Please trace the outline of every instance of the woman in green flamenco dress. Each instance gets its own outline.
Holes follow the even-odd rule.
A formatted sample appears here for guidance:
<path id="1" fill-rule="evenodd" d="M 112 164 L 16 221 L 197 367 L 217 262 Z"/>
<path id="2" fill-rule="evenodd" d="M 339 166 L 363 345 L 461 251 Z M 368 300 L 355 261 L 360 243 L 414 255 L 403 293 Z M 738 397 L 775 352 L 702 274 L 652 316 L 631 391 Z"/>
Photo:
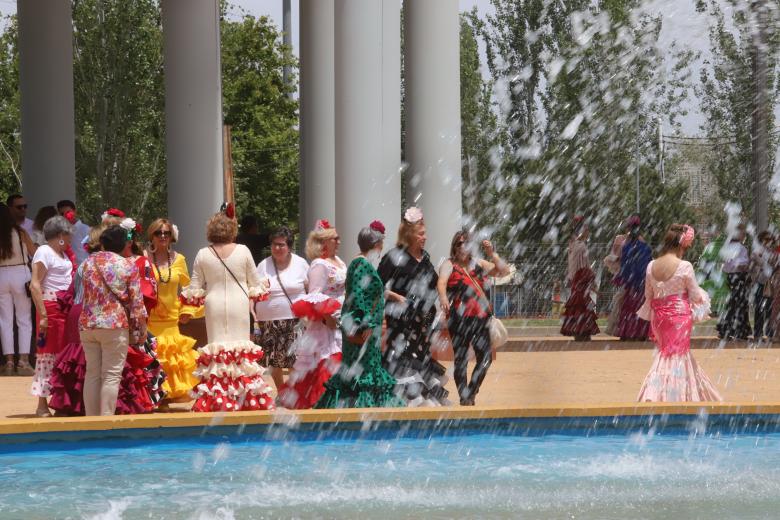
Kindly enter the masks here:
<path id="1" fill-rule="evenodd" d="M 381 256 L 385 229 L 381 222 L 375 220 L 370 226 L 362 229 L 358 236 L 358 244 L 362 253 L 350 263 L 347 275 L 345 301 L 341 314 L 342 344 L 342 360 L 339 370 L 324 385 L 326 390 L 313 408 L 346 408 L 401 407 L 406 406 L 405 400 L 393 394 L 397 381 L 382 367 L 380 347 L 384 309 L 384 285 L 376 270 Z"/>

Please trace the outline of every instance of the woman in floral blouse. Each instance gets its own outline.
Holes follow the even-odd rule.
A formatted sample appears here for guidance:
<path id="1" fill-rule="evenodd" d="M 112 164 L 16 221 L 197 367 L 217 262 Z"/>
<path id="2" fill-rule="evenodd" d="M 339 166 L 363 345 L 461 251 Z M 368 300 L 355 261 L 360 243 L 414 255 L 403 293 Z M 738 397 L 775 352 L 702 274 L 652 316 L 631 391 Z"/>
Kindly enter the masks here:
<path id="1" fill-rule="evenodd" d="M 83 264 L 83 306 L 80 318 L 80 336 L 87 362 L 84 390 L 84 403 L 86 415 L 114 415 L 116 406 L 118 390 L 131 336 L 141 338 L 146 336 L 146 312 L 140 287 L 140 277 L 135 263 L 122 257 L 121 253 L 132 239 L 132 233 L 119 226 L 111 226 L 101 234 L 100 241 L 104 251 L 91 255 Z"/>

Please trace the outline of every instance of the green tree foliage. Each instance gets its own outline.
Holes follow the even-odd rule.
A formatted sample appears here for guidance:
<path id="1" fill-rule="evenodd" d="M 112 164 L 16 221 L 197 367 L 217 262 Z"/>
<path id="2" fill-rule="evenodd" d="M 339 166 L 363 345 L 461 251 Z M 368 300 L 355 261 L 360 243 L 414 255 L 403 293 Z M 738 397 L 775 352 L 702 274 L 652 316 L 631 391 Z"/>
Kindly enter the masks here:
<path id="1" fill-rule="evenodd" d="M 73 5 L 74 45 L 74 91 L 75 101 L 77 197 L 83 213 L 95 218 L 108 207 L 115 206 L 144 221 L 166 214 L 166 193 L 164 123 L 164 93 L 162 69 L 162 32 L 159 5 L 155 0 L 138 0 L 131 2 L 120 2 L 113 0 L 74 0 Z"/>
<path id="2" fill-rule="evenodd" d="M 7 17 L 0 20 L 0 27 L 5 23 L 5 30 L 0 36 L 0 199 L 5 200 L 9 194 L 21 191 L 21 165 L 20 120 L 20 109 L 17 41 L 18 30 L 15 17 Z"/>
<path id="3" fill-rule="evenodd" d="M 475 8 L 471 13 L 461 14 L 460 39 L 460 84 L 462 169 L 462 204 L 464 212 L 469 219 L 475 220 L 482 213 L 485 200 L 490 197 L 491 188 L 489 182 L 492 173 L 498 165 L 501 135 L 498 129 L 498 119 L 492 97 L 493 82 L 484 80 L 482 73 L 479 52 L 478 33 L 482 23 Z"/>
<path id="4" fill-rule="evenodd" d="M 625 217 L 636 210 L 636 178 L 639 173 L 640 211 L 654 241 L 669 222 L 684 220 L 689 216 L 684 200 L 686 185 L 662 183 L 657 170 L 657 118 L 663 114 L 675 126 L 675 117 L 682 114 L 681 105 L 688 92 L 685 64 L 694 56 L 689 52 L 674 53 L 678 64 L 669 71 L 657 45 L 661 21 L 639 13 L 640 2 L 632 0 L 546 2 L 539 0 L 492 0 L 496 13 L 488 18 L 483 34 L 488 47 L 488 63 L 495 80 L 506 90 L 501 105 L 507 136 L 508 153 L 494 184 L 501 186 L 494 209 L 483 216 L 483 222 L 499 223 L 497 229 L 518 256 L 522 256 L 526 246 L 542 240 L 550 244 L 549 255 L 558 255 L 569 234 L 568 222 L 575 213 L 587 216 L 597 242 L 609 240 Z"/>
<path id="5" fill-rule="evenodd" d="M 144 221 L 167 214 L 162 36 L 159 0 L 123 2 L 116 0 L 74 0 L 73 4 L 77 195 L 82 214 L 92 223 L 108 207 L 115 206 Z M 298 165 L 297 102 L 289 97 L 295 86 L 282 84 L 282 67 L 286 64 L 295 65 L 289 50 L 282 45 L 281 36 L 269 19 L 244 16 L 237 20 L 224 17 L 221 23 L 223 110 L 226 124 L 232 125 L 235 181 L 239 214 L 255 213 L 265 226 L 296 225 L 298 205 Z M 10 17 L 0 38 L 0 189 L 2 195 L 19 190 L 20 162 L 18 64 L 15 17 Z M 223 16 L 231 8 L 223 3 Z"/>
<path id="6" fill-rule="evenodd" d="M 223 108 L 225 123 L 232 126 L 232 140 L 237 208 L 239 215 L 251 213 L 258 217 L 263 227 L 268 228 L 284 225 L 298 229 L 298 157 L 297 102 L 290 95 L 295 89 L 294 83 L 284 84 L 282 73 L 284 65 L 296 66 L 291 52 L 281 44 L 282 36 L 267 17 L 255 18 L 247 15 L 238 21 L 223 20 L 221 29 L 223 92 Z"/>
<path id="7" fill-rule="evenodd" d="M 756 20 L 748 2 L 728 0 L 731 16 L 727 18 L 722 7 L 723 2 L 700 2 L 699 9 L 708 11 L 713 22 L 710 28 L 710 43 L 712 57 L 701 70 L 700 85 L 697 90 L 705 120 L 702 129 L 706 135 L 716 137 L 718 144 L 713 146 L 706 163 L 717 183 L 719 194 L 722 199 L 738 202 L 747 213 L 753 205 L 753 181 L 751 169 L 752 123 L 753 100 L 755 95 L 755 82 L 753 70 L 754 36 Z M 780 48 L 780 32 L 776 29 L 779 22 L 777 9 L 780 2 L 770 0 L 776 9 L 769 9 L 768 24 L 768 46 L 761 52 L 766 52 L 769 70 L 767 75 L 770 106 L 777 107 L 780 70 L 777 59 Z M 778 144 L 778 135 L 770 135 L 769 172 L 774 171 L 774 152 Z M 773 109 L 766 112 L 766 122 L 770 131 L 774 126 L 775 119 Z"/>

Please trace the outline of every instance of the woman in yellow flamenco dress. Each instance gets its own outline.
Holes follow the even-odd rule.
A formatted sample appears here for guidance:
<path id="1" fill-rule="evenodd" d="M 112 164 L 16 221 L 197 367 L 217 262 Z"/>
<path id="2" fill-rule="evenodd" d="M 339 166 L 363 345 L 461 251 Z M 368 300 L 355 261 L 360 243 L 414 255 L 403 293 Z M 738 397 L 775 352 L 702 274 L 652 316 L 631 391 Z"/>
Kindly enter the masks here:
<path id="1" fill-rule="evenodd" d="M 147 228 L 150 246 L 147 255 L 151 262 L 158 289 L 158 299 L 148 318 L 148 330 L 157 338 L 157 356 L 167 377 L 162 388 L 167 393 L 166 402 L 187 402 L 192 399 L 190 391 L 199 383 L 199 379 L 193 375 L 196 365 L 198 354 L 194 347 L 196 340 L 180 333 L 179 324 L 185 324 L 193 317 L 200 317 L 204 309 L 182 304 L 179 298 L 180 289 L 190 285 L 190 277 L 185 257 L 172 249 L 172 244 L 176 242 L 178 237 L 178 228 L 167 219 L 157 219 Z"/>

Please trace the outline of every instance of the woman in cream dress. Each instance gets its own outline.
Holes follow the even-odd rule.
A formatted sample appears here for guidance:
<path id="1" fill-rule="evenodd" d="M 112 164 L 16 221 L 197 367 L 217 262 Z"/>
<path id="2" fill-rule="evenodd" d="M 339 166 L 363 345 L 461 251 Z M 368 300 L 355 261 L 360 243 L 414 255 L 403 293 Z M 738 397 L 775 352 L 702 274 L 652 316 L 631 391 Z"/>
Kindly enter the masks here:
<path id="1" fill-rule="evenodd" d="M 236 220 L 219 213 L 210 219 L 207 230 L 207 237 L 211 245 L 200 250 L 195 258 L 191 283 L 181 294 L 187 303 L 193 305 L 204 303 L 208 344 L 199 349 L 198 366 L 194 374 L 200 381 L 194 391 L 193 411 L 228 411 L 273 409 L 273 400 L 270 396 L 270 389 L 261 376 L 263 369 L 258 362 L 263 356 L 263 349 L 250 341 L 250 300 L 261 300 L 268 295 L 269 283 L 258 276 L 251 253 L 246 246 L 233 243 L 237 232 Z"/>

